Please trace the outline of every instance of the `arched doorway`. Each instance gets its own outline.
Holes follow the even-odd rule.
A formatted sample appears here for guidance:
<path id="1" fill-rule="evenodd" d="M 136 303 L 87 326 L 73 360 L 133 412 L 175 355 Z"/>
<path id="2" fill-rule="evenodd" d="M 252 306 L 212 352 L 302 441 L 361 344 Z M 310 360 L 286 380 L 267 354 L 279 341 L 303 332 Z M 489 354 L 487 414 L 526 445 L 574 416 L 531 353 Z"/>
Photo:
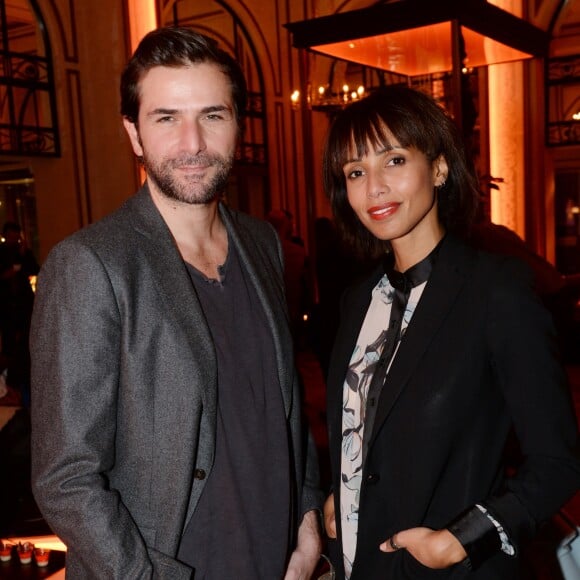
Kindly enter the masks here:
<path id="1" fill-rule="evenodd" d="M 39 10 L 34 0 L 7 0 L 0 2 L 0 40 L 1 60 L 0 81 L 0 154 L 8 154 L 42 156 L 55 156 L 60 154 L 60 149 L 58 136 L 52 61 L 50 46 Z"/>
<path id="2" fill-rule="evenodd" d="M 248 83 L 249 101 L 245 125 L 237 156 L 237 162 L 231 176 L 227 192 L 227 201 L 231 206 L 256 216 L 263 218 L 269 208 L 269 187 L 267 133 L 263 75 L 254 45 L 241 20 L 228 5 L 220 0 L 162 0 L 160 24 L 187 26 L 216 39 L 222 48 L 232 53 L 241 65 Z"/>
<path id="3" fill-rule="evenodd" d="M 0 225 L 8 221 L 18 223 L 22 230 L 23 238 L 37 256 L 38 242 L 34 185 L 34 175 L 28 163 L 18 160 L 24 157 L 57 157 L 60 152 L 51 48 L 42 16 L 35 0 L 1 0 L 0 5 L 0 220 Z"/>

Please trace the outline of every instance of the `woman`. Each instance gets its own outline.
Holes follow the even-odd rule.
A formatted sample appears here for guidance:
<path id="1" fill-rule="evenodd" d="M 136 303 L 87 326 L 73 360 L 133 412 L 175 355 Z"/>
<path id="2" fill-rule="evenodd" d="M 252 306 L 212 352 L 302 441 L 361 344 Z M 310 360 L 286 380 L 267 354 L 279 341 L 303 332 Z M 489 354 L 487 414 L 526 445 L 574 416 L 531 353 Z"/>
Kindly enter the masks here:
<path id="1" fill-rule="evenodd" d="M 325 523 L 338 576 L 354 580 L 435 578 L 504 579 L 517 577 L 517 558 L 521 544 L 580 487 L 577 430 L 564 371 L 556 357 L 551 319 L 533 292 L 527 267 L 514 259 L 480 252 L 460 241 L 476 208 L 477 185 L 452 119 L 428 96 L 405 87 L 389 86 L 344 109 L 332 123 L 325 150 L 324 180 L 337 222 L 347 238 L 369 257 L 383 253 L 382 265 L 367 279 L 347 290 L 341 304 L 341 321 L 331 359 L 328 378 L 328 413 L 333 490 L 325 505 Z M 512 424 L 522 449 L 522 464 L 507 478 L 504 449 Z"/>

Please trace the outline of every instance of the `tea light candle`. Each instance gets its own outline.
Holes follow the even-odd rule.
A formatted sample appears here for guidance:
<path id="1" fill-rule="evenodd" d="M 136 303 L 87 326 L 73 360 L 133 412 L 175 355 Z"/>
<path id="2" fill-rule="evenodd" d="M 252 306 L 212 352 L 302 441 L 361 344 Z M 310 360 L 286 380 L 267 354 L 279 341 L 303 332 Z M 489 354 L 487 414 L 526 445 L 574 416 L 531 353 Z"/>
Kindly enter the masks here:
<path id="1" fill-rule="evenodd" d="M 1 542 L 0 543 L 0 561 L 5 562 L 5 561 L 9 561 L 11 558 L 11 554 L 13 545 L 3 541 Z"/>
<path id="2" fill-rule="evenodd" d="M 44 567 L 48 565 L 49 561 L 49 556 L 50 550 L 42 548 L 35 548 L 34 552 L 35 560 L 38 567 Z"/>
<path id="3" fill-rule="evenodd" d="M 19 557 L 21 564 L 27 564 L 31 562 L 32 558 L 33 545 L 28 542 L 18 543 L 17 549 Z"/>

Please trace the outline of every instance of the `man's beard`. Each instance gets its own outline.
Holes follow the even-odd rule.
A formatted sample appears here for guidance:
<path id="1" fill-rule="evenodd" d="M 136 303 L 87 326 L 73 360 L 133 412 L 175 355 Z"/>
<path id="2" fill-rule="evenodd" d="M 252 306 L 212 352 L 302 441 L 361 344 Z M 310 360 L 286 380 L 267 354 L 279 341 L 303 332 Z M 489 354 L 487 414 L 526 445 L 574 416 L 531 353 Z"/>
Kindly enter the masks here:
<path id="1" fill-rule="evenodd" d="M 235 157 L 223 157 L 216 154 L 200 153 L 196 155 L 184 154 L 176 158 L 156 161 L 148 157 L 144 150 L 143 155 L 143 164 L 149 179 L 155 183 L 159 189 L 167 198 L 190 204 L 207 204 L 219 198 L 225 189 L 233 163 Z M 198 174 L 188 175 L 184 173 L 178 178 L 176 172 L 181 166 L 201 166 L 215 169 L 215 173 L 208 181 L 204 183 L 205 176 Z"/>

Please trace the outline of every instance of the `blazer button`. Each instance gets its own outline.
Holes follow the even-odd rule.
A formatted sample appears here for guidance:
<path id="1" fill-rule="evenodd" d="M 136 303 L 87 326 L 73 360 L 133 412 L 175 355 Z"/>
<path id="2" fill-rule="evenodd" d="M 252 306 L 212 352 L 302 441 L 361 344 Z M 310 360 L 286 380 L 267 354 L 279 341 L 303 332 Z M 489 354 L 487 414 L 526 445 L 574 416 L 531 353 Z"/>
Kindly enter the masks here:
<path id="1" fill-rule="evenodd" d="M 372 473 L 374 474 L 368 474 L 366 480 L 368 485 L 369 484 L 376 484 L 380 479 L 380 475 L 376 473 Z"/>
<path id="2" fill-rule="evenodd" d="M 206 474 L 205 470 L 197 468 L 194 471 L 194 478 L 200 480 L 201 480 L 205 479 L 206 475 Z"/>

